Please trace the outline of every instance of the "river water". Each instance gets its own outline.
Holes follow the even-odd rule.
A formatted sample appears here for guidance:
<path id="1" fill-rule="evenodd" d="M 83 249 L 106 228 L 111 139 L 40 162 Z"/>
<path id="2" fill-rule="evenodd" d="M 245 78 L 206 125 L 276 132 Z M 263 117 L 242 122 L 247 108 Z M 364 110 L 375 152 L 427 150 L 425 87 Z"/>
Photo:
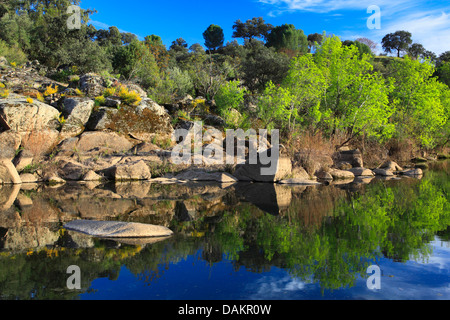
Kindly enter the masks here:
<path id="1" fill-rule="evenodd" d="M 318 186 L 285 186 L 266 184 L 242 184 L 228 185 L 197 183 L 170 185 L 143 183 L 105 184 L 68 184 L 61 186 L 28 185 L 0 188 L 0 299 L 13 300 L 148 300 L 361 300 L 365 299 L 384 300 L 450 300 L 450 189 L 448 161 L 435 163 L 422 177 L 395 179 L 369 179 Z M 64 229 L 64 224 L 75 219 L 139 222 L 166 226 L 174 231 L 174 236 L 164 239 L 128 239 L 121 242 L 94 238 Z M 69 266 L 75 266 L 80 273 L 68 273 Z M 80 289 L 70 287 L 79 281 Z"/>

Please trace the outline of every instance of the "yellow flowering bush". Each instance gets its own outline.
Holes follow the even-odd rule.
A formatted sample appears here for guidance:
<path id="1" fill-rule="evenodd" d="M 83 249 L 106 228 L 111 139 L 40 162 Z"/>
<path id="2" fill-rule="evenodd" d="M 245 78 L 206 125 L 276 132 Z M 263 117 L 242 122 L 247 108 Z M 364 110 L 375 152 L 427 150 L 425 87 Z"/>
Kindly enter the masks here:
<path id="1" fill-rule="evenodd" d="M 6 89 L 4 84 L 0 82 L 0 97 L 3 98 L 7 98 L 9 95 L 9 90 Z"/>
<path id="2" fill-rule="evenodd" d="M 125 104 L 130 105 L 137 105 L 142 99 L 137 91 L 129 91 L 128 87 L 122 86 L 118 86 L 120 87 L 114 87 L 108 88 L 104 90 L 103 95 L 104 98 L 112 96 L 118 96 Z"/>
<path id="3" fill-rule="evenodd" d="M 112 88 L 107 88 L 103 93 L 103 97 L 107 97 L 114 96 L 116 93 L 116 88 L 110 87 Z"/>
<path id="4" fill-rule="evenodd" d="M 95 103 L 97 106 L 101 106 L 105 104 L 106 102 L 106 98 L 103 96 L 99 96 L 95 98 Z"/>
<path id="5" fill-rule="evenodd" d="M 35 101 L 30 97 L 29 97 L 26 99 L 27 103 L 31 104 Z"/>
<path id="6" fill-rule="evenodd" d="M 55 85 L 54 89 L 51 85 L 47 87 L 44 93 L 44 96 L 49 96 L 54 94 L 58 92 L 57 86 Z"/>

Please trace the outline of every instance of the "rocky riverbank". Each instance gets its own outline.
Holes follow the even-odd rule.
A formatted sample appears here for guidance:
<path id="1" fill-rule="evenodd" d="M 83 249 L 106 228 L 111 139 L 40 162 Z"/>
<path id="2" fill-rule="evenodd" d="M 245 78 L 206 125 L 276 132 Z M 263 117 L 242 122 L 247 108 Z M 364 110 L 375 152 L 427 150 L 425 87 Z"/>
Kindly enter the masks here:
<path id="1" fill-rule="evenodd" d="M 79 77 L 72 77 L 67 84 L 54 81 L 40 74 L 39 63 L 33 62 L 19 69 L 3 64 L 0 68 L 0 81 L 3 85 L 3 96 L 0 100 L 0 185 L 34 183 L 63 184 L 69 181 L 89 182 L 98 181 L 150 181 L 161 184 L 184 183 L 188 181 L 210 181 L 227 184 L 241 181 L 250 182 L 263 182 L 299 185 L 311 185 L 338 180 L 353 180 L 358 177 L 408 175 L 421 176 L 426 165 L 422 162 L 434 159 L 416 159 L 404 168 L 387 158 L 378 167 L 366 168 L 361 151 L 344 147 L 333 154 L 325 154 L 316 158 L 308 170 L 299 165 L 292 153 L 282 149 L 276 162 L 274 174 L 267 176 L 261 174 L 261 169 L 265 167 L 259 159 L 274 149 L 266 139 L 258 147 L 258 164 L 240 163 L 236 156 L 234 164 L 212 164 L 209 158 L 202 155 L 201 161 L 194 165 L 174 163 L 171 155 L 176 142 L 173 134 L 175 129 L 188 129 L 194 126 L 193 120 L 179 117 L 178 110 L 193 110 L 200 103 L 213 107 L 213 102 L 207 102 L 202 98 L 185 97 L 176 104 L 165 106 L 157 105 L 138 85 L 87 73 Z M 214 146 L 215 152 L 222 152 L 225 158 L 227 154 L 225 140 L 219 142 L 213 137 L 208 137 L 207 130 L 216 129 L 224 133 L 224 120 L 210 112 L 196 115 L 196 119 L 205 122 L 202 151 Z M 247 140 L 247 154 L 249 149 Z"/>

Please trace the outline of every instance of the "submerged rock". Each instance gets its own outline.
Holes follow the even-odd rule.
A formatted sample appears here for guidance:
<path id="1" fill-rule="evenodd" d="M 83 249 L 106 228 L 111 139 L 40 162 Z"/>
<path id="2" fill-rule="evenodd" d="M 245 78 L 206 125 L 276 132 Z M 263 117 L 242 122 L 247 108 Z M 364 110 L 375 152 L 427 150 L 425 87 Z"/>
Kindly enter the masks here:
<path id="1" fill-rule="evenodd" d="M 173 235 L 172 231 L 166 227 L 147 224 L 107 221 L 74 220 L 64 225 L 65 229 L 82 233 L 95 237 L 102 238 L 138 238 L 161 237 L 167 237 Z"/>

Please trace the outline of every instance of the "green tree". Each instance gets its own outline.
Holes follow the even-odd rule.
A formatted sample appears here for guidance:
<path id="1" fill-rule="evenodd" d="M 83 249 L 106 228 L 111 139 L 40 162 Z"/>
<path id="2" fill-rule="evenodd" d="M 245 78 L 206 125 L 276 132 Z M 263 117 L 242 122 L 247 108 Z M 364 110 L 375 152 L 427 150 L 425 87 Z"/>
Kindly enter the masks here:
<path id="1" fill-rule="evenodd" d="M 413 43 L 408 49 L 407 52 L 410 57 L 414 59 L 418 59 L 423 57 L 426 51 L 426 49 L 421 44 L 417 43 Z"/>
<path id="2" fill-rule="evenodd" d="M 434 66 L 427 61 L 423 63 L 405 56 L 405 59 L 394 61 L 392 78 L 395 80 L 395 89 L 392 93 L 391 99 L 397 110 L 395 114 L 394 120 L 397 125 L 397 135 L 416 138 L 423 146 L 432 147 L 436 144 L 436 136 L 446 124 L 449 116 L 448 111 L 448 105 L 449 101 L 442 98 L 447 95 L 450 89 L 444 84 L 432 77 L 434 73 Z"/>
<path id="3" fill-rule="evenodd" d="M 289 119 L 289 128 L 295 127 L 296 122 L 306 127 L 315 128 L 322 118 L 320 107 L 321 102 L 328 86 L 328 82 L 324 72 L 315 64 L 312 54 L 308 54 L 291 59 L 290 66 L 287 76 L 283 82 L 283 86 L 289 90 L 292 96 L 290 108 L 291 117 Z"/>
<path id="4" fill-rule="evenodd" d="M 265 129 L 269 130 L 276 129 L 280 129 L 285 132 L 288 127 L 289 120 L 292 116 L 292 110 L 290 109 L 292 98 L 292 96 L 289 90 L 279 85 L 276 85 L 269 80 L 263 93 L 259 97 L 257 106 L 258 108 L 258 117 L 262 122 Z"/>
<path id="5" fill-rule="evenodd" d="M 388 53 L 397 52 L 397 57 L 400 57 L 401 53 L 407 51 L 412 42 L 412 36 L 410 32 L 404 31 L 396 31 L 396 32 L 388 34 L 382 39 L 382 46 L 384 50 Z"/>
<path id="6" fill-rule="evenodd" d="M 255 18 L 250 19 L 245 22 L 238 20 L 234 23 L 233 28 L 233 33 L 232 38 L 241 38 L 250 42 L 255 38 L 262 39 L 266 40 L 270 33 L 273 28 L 272 24 L 266 24 L 262 17 L 257 17 L 259 18 L 253 17 Z"/>
<path id="7" fill-rule="evenodd" d="M 296 29 L 294 25 L 290 24 L 283 24 L 285 25 L 278 26 L 272 29 L 272 30 L 268 36 L 266 45 L 269 47 L 274 47 L 276 50 L 285 49 L 291 50 L 297 53 L 308 53 L 308 41 L 306 36 L 302 30 Z"/>
<path id="8" fill-rule="evenodd" d="M 224 40 L 224 34 L 223 30 L 220 26 L 212 24 L 205 30 L 204 34 L 203 32 L 203 37 L 205 41 L 205 46 L 210 50 L 214 50 L 218 48 L 223 46 Z"/>
<path id="9" fill-rule="evenodd" d="M 243 81 L 250 91 L 255 92 L 259 90 L 264 90 L 267 83 L 271 81 L 276 84 L 281 84 L 285 77 L 289 68 L 289 57 L 284 54 L 276 52 L 274 48 L 269 48 L 259 41 L 252 41 L 254 42 L 249 42 L 244 46 L 246 53 L 245 57 L 240 65 L 241 77 Z"/>
<path id="10" fill-rule="evenodd" d="M 393 127 L 388 123 L 393 111 L 388 98 L 392 88 L 391 82 L 386 83 L 383 77 L 377 73 L 373 73 L 373 67 L 368 60 L 368 56 L 359 57 L 359 51 L 356 46 L 343 46 L 339 38 L 334 36 L 327 38 L 317 50 L 315 57 L 315 62 L 327 78 L 328 86 L 325 92 L 321 107 L 325 129 L 332 134 L 340 131 L 347 133 L 347 138 L 343 145 L 362 134 L 380 139 L 389 138 L 393 133 Z"/>
<path id="11" fill-rule="evenodd" d="M 129 45 L 123 46 L 118 50 L 113 58 L 113 67 L 116 73 L 120 74 L 127 80 L 133 80 L 141 84 L 145 89 L 156 86 L 160 78 L 158 66 L 153 56 L 145 45 L 145 43 L 138 40 L 134 40 Z"/>

